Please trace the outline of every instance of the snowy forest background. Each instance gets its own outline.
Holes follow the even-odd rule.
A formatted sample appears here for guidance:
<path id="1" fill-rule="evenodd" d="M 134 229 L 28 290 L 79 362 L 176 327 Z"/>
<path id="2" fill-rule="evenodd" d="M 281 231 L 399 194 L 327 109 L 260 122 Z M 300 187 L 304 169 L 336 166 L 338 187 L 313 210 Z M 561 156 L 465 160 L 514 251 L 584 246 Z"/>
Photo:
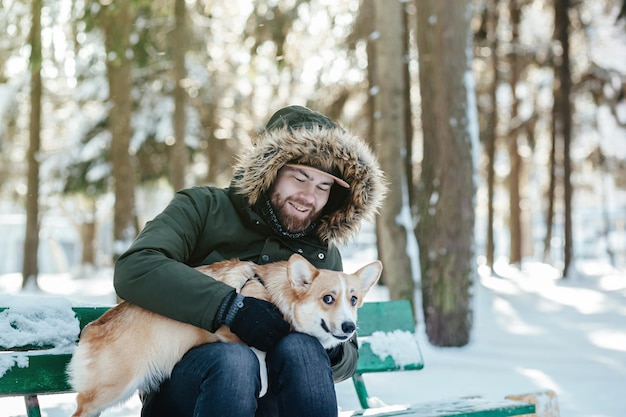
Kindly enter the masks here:
<path id="1" fill-rule="evenodd" d="M 421 287 L 425 313 L 426 327 L 431 344 L 460 347 L 468 342 L 471 325 L 471 284 L 476 278 L 476 263 L 492 268 L 499 260 L 518 268 L 525 259 L 541 260 L 557 268 L 565 278 L 576 273 L 574 259 L 601 259 L 622 272 L 626 267 L 626 15 L 622 0 L 469 0 L 452 2 L 365 0 L 208 1 L 1 0 L 0 25 L 5 28 L 0 44 L 0 225 L 0 274 L 22 272 L 25 287 L 36 286 L 38 273 L 110 267 L 140 229 L 181 187 L 204 184 L 228 185 L 235 153 L 252 142 L 271 113 L 285 104 L 302 104 L 329 115 L 372 143 L 390 182 L 390 194 L 376 224 L 367 228 L 362 238 L 378 248 L 391 298 L 413 298 L 416 286 Z"/>

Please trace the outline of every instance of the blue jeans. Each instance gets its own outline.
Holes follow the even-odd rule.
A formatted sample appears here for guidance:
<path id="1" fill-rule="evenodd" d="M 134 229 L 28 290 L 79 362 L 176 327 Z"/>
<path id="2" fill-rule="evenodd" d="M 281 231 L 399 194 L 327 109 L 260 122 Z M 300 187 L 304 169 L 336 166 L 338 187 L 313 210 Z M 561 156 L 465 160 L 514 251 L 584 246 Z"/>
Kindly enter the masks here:
<path id="1" fill-rule="evenodd" d="M 203 345 L 190 350 L 174 368 L 171 378 L 162 383 L 158 391 L 144 404 L 141 417 L 253 417 L 285 416 L 312 417 L 338 416 L 338 410 L 329 358 L 325 350 L 315 338 L 301 333 L 290 333 L 281 340 L 274 349 L 267 353 L 268 383 L 268 393 L 259 400 L 258 395 L 260 388 L 259 363 L 256 356 L 246 345 L 229 343 L 215 343 Z"/>

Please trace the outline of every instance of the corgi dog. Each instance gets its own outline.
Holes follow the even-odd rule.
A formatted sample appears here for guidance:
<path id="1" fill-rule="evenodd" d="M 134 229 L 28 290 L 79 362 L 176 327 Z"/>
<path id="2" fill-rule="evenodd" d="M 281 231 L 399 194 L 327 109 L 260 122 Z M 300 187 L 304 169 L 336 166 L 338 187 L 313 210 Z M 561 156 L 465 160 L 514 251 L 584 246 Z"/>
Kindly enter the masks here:
<path id="1" fill-rule="evenodd" d="M 215 333 L 156 314 L 123 300 L 85 328 L 67 369 L 71 386 L 77 393 L 77 409 L 72 417 L 97 417 L 103 410 L 126 400 L 136 391 L 149 392 L 170 376 L 175 365 L 189 349 L 202 344 L 217 342 L 242 342 L 225 326 L 220 327 Z M 311 335 L 318 339 L 326 350 L 349 340 L 356 332 L 357 308 L 361 306 L 365 295 L 378 280 L 382 271 L 381 261 L 372 262 L 352 274 L 316 268 L 300 255 L 294 254 L 286 261 L 263 265 L 235 260 L 224 261 L 196 268 L 202 272 L 231 286 L 243 295 L 263 299 L 275 304 L 295 331 Z M 253 349 L 259 358 L 261 366 L 262 396 L 267 388 L 267 377 L 263 352 Z"/>

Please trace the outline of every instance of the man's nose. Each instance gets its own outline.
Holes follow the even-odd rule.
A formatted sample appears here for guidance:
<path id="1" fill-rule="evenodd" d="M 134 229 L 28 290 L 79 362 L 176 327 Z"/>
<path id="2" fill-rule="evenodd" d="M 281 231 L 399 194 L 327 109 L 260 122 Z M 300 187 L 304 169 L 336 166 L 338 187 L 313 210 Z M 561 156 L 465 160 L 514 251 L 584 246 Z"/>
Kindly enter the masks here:
<path id="1" fill-rule="evenodd" d="M 300 191 L 300 197 L 305 201 L 308 203 L 313 204 L 315 201 L 315 185 L 313 184 L 304 184 L 301 190 Z"/>

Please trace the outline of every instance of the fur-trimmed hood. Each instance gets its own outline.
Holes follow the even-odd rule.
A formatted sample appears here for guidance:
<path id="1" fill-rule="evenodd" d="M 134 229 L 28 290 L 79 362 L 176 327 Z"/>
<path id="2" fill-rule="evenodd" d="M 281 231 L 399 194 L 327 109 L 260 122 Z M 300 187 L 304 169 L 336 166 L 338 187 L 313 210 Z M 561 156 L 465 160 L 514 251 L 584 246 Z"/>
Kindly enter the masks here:
<path id="1" fill-rule="evenodd" d="M 235 169 L 233 184 L 239 194 L 245 195 L 251 205 L 255 205 L 271 187 L 280 168 L 287 163 L 293 163 L 315 167 L 324 171 L 335 173 L 350 185 L 349 190 L 334 184 L 327 206 L 336 205 L 335 209 L 322 215 L 315 233 L 321 241 L 331 244 L 344 244 L 357 235 L 363 220 L 371 220 L 382 203 L 387 188 L 385 180 L 376 158 L 369 147 L 359 138 L 331 122 L 329 125 L 318 123 L 295 126 L 286 123 L 283 127 L 267 129 L 261 133 L 255 145 L 241 155 Z"/>

